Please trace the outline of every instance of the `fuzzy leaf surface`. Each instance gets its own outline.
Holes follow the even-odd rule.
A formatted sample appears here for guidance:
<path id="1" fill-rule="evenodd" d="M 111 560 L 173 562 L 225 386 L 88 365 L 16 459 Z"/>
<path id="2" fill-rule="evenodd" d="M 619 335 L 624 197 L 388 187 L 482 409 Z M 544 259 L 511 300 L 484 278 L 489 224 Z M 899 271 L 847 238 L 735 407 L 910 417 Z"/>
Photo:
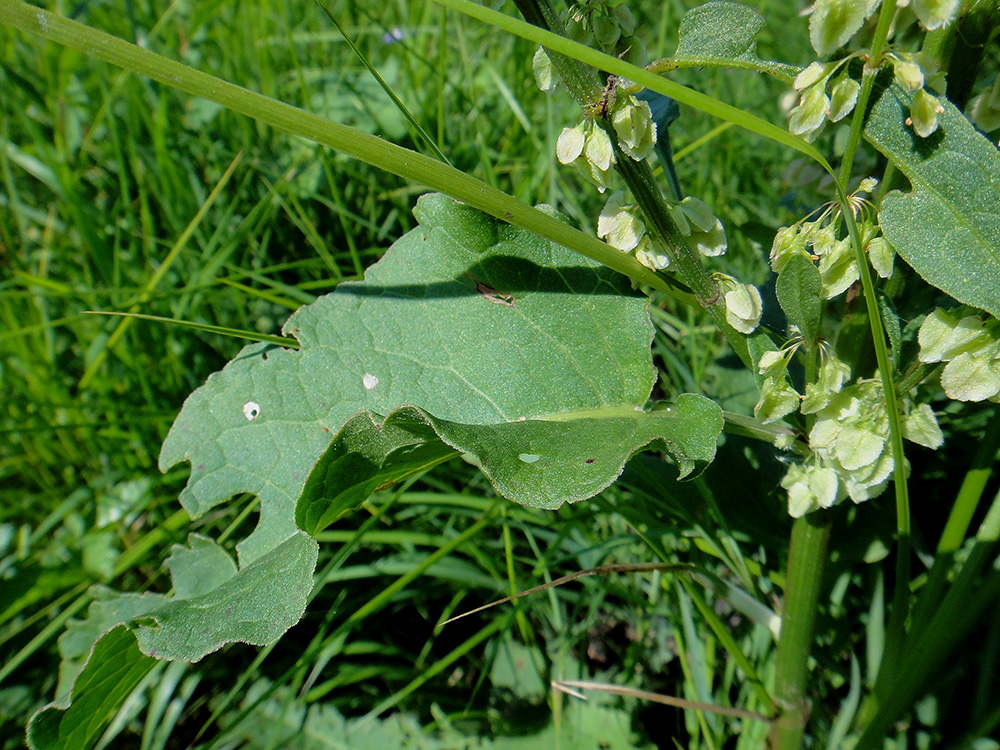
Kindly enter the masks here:
<path id="1" fill-rule="evenodd" d="M 793 75 L 797 72 L 797 68 L 776 62 L 762 60 L 756 53 L 756 38 L 765 22 L 763 16 L 749 6 L 739 3 L 718 0 L 695 7 L 685 14 L 678 29 L 679 41 L 673 59 L 679 62 L 741 67 Z"/>
<path id="2" fill-rule="evenodd" d="M 798 327 L 808 342 L 814 342 L 819 332 L 822 313 L 823 300 L 821 276 L 818 268 L 806 256 L 794 255 L 783 267 L 776 282 L 776 293 L 780 306 L 785 313 L 789 323 Z"/>
<path id="3" fill-rule="evenodd" d="M 978 132 L 956 108 L 942 97 L 938 130 L 928 138 L 920 138 L 905 122 L 909 112 L 909 98 L 896 86 L 884 91 L 873 106 L 864 135 L 910 180 L 912 192 L 892 191 L 884 198 L 879 215 L 881 230 L 894 249 L 930 284 L 965 303 L 1000 317 L 1000 186 L 1000 154 L 995 145 Z"/>

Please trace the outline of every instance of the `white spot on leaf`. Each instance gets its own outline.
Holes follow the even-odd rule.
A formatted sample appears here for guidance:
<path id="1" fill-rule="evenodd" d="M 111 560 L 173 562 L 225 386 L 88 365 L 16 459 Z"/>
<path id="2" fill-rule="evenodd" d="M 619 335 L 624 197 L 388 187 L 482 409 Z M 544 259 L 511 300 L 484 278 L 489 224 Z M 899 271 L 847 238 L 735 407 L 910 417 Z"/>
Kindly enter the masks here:
<path id="1" fill-rule="evenodd" d="M 367 373 L 363 377 L 362 381 L 366 390 L 372 390 L 378 386 L 379 380 L 377 376 Z"/>
<path id="2" fill-rule="evenodd" d="M 243 412 L 246 419 L 251 421 L 259 415 L 261 410 L 260 405 L 253 401 L 248 401 L 243 406 Z"/>
<path id="3" fill-rule="evenodd" d="M 535 454 L 521 453 L 518 458 L 523 462 L 531 464 L 536 462 L 542 457 Z"/>

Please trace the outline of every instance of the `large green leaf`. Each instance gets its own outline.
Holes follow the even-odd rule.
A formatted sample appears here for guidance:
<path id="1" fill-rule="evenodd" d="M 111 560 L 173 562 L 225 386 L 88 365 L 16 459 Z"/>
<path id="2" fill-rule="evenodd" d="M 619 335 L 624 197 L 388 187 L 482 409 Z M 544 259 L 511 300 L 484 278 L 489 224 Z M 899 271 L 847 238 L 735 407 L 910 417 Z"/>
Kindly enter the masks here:
<path id="1" fill-rule="evenodd" d="M 421 225 L 399 240 L 361 282 L 341 284 L 335 292 L 296 312 L 283 329 L 302 343 L 298 352 L 252 344 L 188 399 L 160 454 L 163 468 L 186 458 L 193 464 L 192 477 L 180 500 L 196 516 L 240 491 L 256 492 L 261 498 L 261 520 L 255 532 L 237 547 L 245 564 L 296 530 L 293 508 L 313 467 L 337 436 L 316 480 L 324 486 L 305 501 L 299 521 L 312 532 L 383 485 L 464 451 L 476 455 L 499 491 L 520 502 L 545 508 L 594 495 L 613 481 L 633 451 L 651 442 L 671 451 L 685 473 L 710 462 L 722 415 L 712 403 L 691 396 L 673 412 L 642 413 L 655 378 L 649 349 L 652 336 L 646 297 L 631 290 L 626 279 L 555 244 L 491 218 L 440 194 L 423 197 L 414 211 Z M 410 405 L 387 422 L 381 418 Z"/>
<path id="2" fill-rule="evenodd" d="M 864 135 L 912 182 L 912 193 L 890 192 L 883 200 L 878 218 L 883 232 L 896 251 L 929 283 L 961 301 L 1000 317 L 1000 154 L 995 145 L 979 133 L 954 106 L 942 98 L 938 130 L 928 138 L 920 138 L 906 123 L 910 98 L 895 86 L 885 90 L 874 104 Z"/>

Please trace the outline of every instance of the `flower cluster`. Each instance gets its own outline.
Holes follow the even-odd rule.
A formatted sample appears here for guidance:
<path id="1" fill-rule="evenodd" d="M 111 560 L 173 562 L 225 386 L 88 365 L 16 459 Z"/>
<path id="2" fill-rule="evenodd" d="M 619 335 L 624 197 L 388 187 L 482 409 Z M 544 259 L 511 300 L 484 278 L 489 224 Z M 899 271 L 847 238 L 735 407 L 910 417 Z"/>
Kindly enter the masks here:
<path id="1" fill-rule="evenodd" d="M 848 497 L 857 503 L 878 496 L 884 489 L 895 467 L 889 442 L 890 428 L 881 379 L 860 379 L 848 386 L 851 375 L 850 368 L 825 347 L 821 347 L 821 363 L 818 379 L 807 386 L 805 397 L 801 399 L 786 379 L 787 366 L 798 345 L 794 344 L 783 351 L 766 353 L 758 363 L 759 371 L 767 376 L 757 411 L 767 423 L 798 409 L 804 414 L 816 416 L 809 434 L 810 454 L 802 463 L 791 464 L 780 485 L 788 492 L 789 514 L 798 517 L 818 508 L 826 508 Z M 903 399 L 902 433 L 906 439 L 933 449 L 942 445 L 943 437 L 933 412 L 927 404 L 915 405 L 908 396 Z"/>
<path id="2" fill-rule="evenodd" d="M 910 106 L 910 114 L 906 121 L 921 138 L 926 138 L 937 130 L 939 122 L 939 115 L 944 112 L 944 107 L 936 96 L 927 91 L 925 69 L 936 72 L 936 63 L 917 54 L 903 53 L 892 53 L 886 56 L 893 68 L 895 82 L 906 91 L 913 94 Z M 935 80 L 941 77 L 935 74 Z"/>
<path id="3" fill-rule="evenodd" d="M 927 363 L 946 362 L 941 378 L 941 385 L 949 398 L 961 401 L 976 401 L 989 400 L 1000 403 L 1000 322 L 992 318 L 984 320 L 980 315 L 968 314 L 961 308 L 950 312 L 937 308 L 921 324 L 918 336 L 920 346 L 919 361 Z"/>
<path id="4" fill-rule="evenodd" d="M 800 94 L 799 104 L 790 111 L 789 128 L 791 132 L 808 140 L 815 138 L 826 120 L 836 122 L 854 109 L 861 86 L 849 76 L 847 62 L 865 53 L 857 52 L 839 60 L 825 63 L 813 62 L 795 78 L 794 87 Z M 879 7 L 879 0 L 816 0 L 810 12 L 810 39 L 818 55 L 825 57 L 835 52 L 850 40 Z M 930 136 L 938 128 L 938 117 L 944 110 L 940 100 L 925 87 L 925 72 L 931 72 L 935 80 L 934 87 L 943 81 L 933 60 L 918 54 L 892 52 L 885 56 L 893 68 L 896 83 L 913 95 L 910 114 L 906 121 L 922 139 Z M 915 0 L 909 5 L 918 22 L 927 30 L 939 29 L 951 23 L 956 16 L 961 0 Z"/>
<path id="5" fill-rule="evenodd" d="M 824 297 L 830 299 L 844 292 L 859 278 L 860 274 L 849 236 L 839 237 L 843 217 L 840 205 L 833 204 L 824 208 L 818 217 L 811 221 L 801 221 L 789 227 L 784 227 L 777 232 L 770 254 L 771 268 L 779 274 L 790 258 L 796 255 L 803 255 L 818 263 Z M 876 181 L 867 177 L 847 200 L 857 220 L 863 246 L 873 268 L 883 278 L 887 278 L 893 273 L 894 251 L 870 218 L 871 204 L 865 196 L 875 187 Z"/>
<path id="6" fill-rule="evenodd" d="M 623 191 L 617 191 L 609 197 L 599 217 L 597 234 L 612 246 L 624 252 L 633 254 L 640 263 L 653 270 L 663 270 L 669 266 L 670 258 L 665 249 L 648 236 L 637 205 L 625 203 Z M 689 196 L 679 202 L 669 202 L 668 208 L 676 224 L 691 246 L 705 256 L 718 256 L 726 251 L 727 243 L 723 226 L 703 201 Z M 754 319 L 753 302 L 741 304 L 735 300 L 741 293 L 734 287 L 734 307 L 747 315 L 740 320 L 749 321 Z M 753 327 L 760 318 L 758 310 Z M 759 308 L 759 292 L 755 297 Z"/>
<path id="7" fill-rule="evenodd" d="M 611 169 L 615 159 L 613 146 L 609 134 L 594 121 L 585 120 L 574 128 L 564 128 L 558 137 L 556 147 L 557 157 L 562 164 L 571 165 L 578 169 L 603 192 L 611 185 Z"/>
<path id="8" fill-rule="evenodd" d="M 816 137 L 827 120 L 834 122 L 841 120 L 853 111 L 860 92 L 860 84 L 849 75 L 849 58 L 827 63 L 813 62 L 796 77 L 793 86 L 799 93 L 799 102 L 789 113 L 789 131 L 810 141 Z"/>

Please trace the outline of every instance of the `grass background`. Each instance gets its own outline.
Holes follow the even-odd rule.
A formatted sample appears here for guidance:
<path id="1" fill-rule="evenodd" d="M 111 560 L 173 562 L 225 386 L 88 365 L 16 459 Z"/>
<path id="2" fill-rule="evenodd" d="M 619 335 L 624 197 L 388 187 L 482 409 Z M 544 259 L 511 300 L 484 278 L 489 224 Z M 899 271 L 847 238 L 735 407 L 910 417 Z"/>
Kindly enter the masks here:
<path id="1" fill-rule="evenodd" d="M 82 616 L 94 583 L 130 591 L 162 591 L 168 583 L 160 562 L 193 531 L 234 544 L 255 525 L 255 501 L 247 495 L 192 523 L 175 502 L 188 468 L 159 473 L 157 450 L 185 397 L 240 349 L 240 340 L 168 325 L 84 314 L 128 310 L 273 335 L 292 311 L 360 273 L 415 223 L 410 212 L 422 188 L 70 51 L 0 28 L 0 639 L 0 748 L 20 747 L 29 713 L 53 698 L 59 659 L 56 640 L 69 616 Z M 713 747 L 744 729 L 729 746 L 759 747 L 764 725 L 618 699 L 591 699 L 590 706 L 549 696 L 548 678 L 595 677 L 686 698 L 762 709 L 710 624 L 715 616 L 767 678 L 772 644 L 763 628 L 669 574 L 591 578 L 437 629 L 446 616 L 580 569 L 613 562 L 682 561 L 734 578 L 765 601 L 779 585 L 788 524 L 776 488 L 779 468 L 767 452 L 730 438 L 703 482 L 678 486 L 656 458 L 637 460 L 620 483 L 593 501 L 547 513 L 504 504 L 477 470 L 457 461 L 373 499 L 368 510 L 322 534 L 317 594 L 303 621 L 275 646 L 260 650 L 234 645 L 196 665 L 160 664 L 105 735 L 108 747 L 281 747 L 305 725 L 310 738 L 346 731 L 391 742 L 461 743 L 463 735 L 490 735 L 498 745 L 542 740 L 516 736 L 560 727 L 567 748 L 580 738 L 604 737 L 610 746 Z M 580 116 L 568 94 L 545 96 L 533 84 L 530 45 L 420 0 L 379 3 L 334 2 L 331 11 L 454 165 L 530 203 L 548 202 L 591 233 L 604 198 L 554 159 L 555 138 Z M 424 146 L 317 6 L 305 0 L 263 0 L 253 3 L 111 1 L 55 5 L 62 13 L 240 85 L 421 151 Z M 719 268 L 748 281 L 764 283 L 769 242 L 798 200 L 809 204 L 809 179 L 783 150 L 686 110 L 672 129 L 681 184 L 713 207 L 728 229 L 731 250 Z M 662 393 L 703 392 L 746 414 L 756 397 L 750 378 L 728 368 L 706 318 L 661 300 L 653 310 Z M 746 74 L 686 71 L 677 80 L 776 122 L 782 122 L 779 84 Z M 788 3 L 764 2 L 760 55 L 803 65 L 810 60 L 806 24 Z M 671 54 L 686 3 L 632 3 L 652 59 Z M 864 611 L 869 574 L 843 572 L 883 533 L 876 523 L 831 573 L 868 581 L 843 596 L 841 618 Z M 850 665 L 830 663 L 832 703 L 816 707 L 821 720 L 832 721 Z M 758 469 L 752 485 L 735 483 L 726 462 L 749 460 Z"/>

